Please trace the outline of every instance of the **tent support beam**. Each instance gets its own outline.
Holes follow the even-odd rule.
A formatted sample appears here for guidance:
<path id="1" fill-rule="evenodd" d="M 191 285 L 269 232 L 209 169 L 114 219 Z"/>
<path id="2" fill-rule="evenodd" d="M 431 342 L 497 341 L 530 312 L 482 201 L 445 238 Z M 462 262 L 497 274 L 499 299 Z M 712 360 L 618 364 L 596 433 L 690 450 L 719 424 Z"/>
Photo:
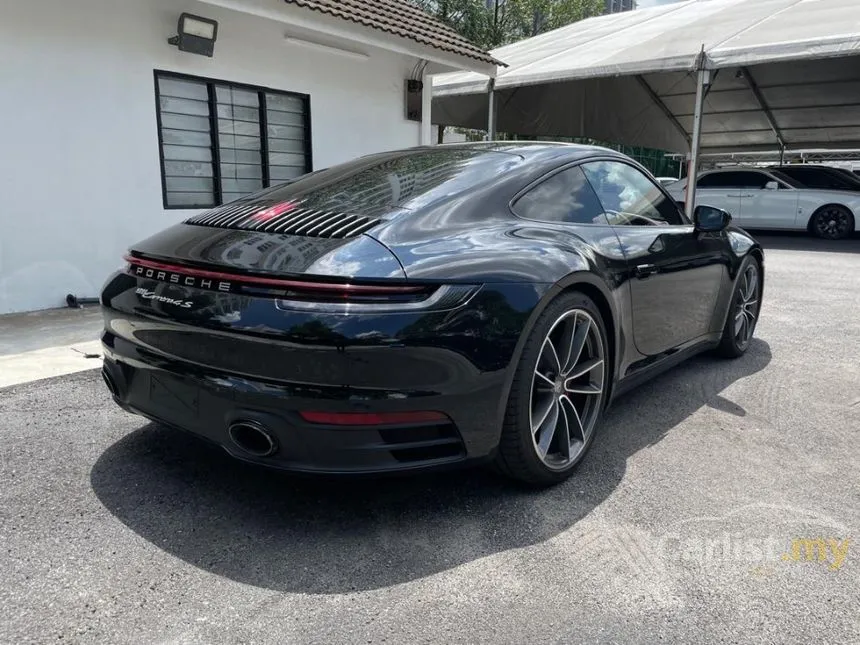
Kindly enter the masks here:
<path id="1" fill-rule="evenodd" d="M 688 146 L 692 144 L 690 136 L 662 100 L 648 83 L 642 75 L 634 76 L 642 88 L 649 96 L 652 100 L 661 110 L 667 118 L 686 141 Z"/>
<path id="2" fill-rule="evenodd" d="M 746 67 L 742 67 L 741 71 L 751 91 L 759 105 L 776 137 L 779 147 L 784 150 L 785 146 L 784 139 L 769 106 L 763 96 L 750 70 Z"/>
<path id="3" fill-rule="evenodd" d="M 496 117 L 497 119 L 496 108 L 495 83 L 495 78 L 490 78 L 488 85 L 488 125 L 487 129 L 488 135 L 488 140 L 492 141 L 496 139 Z"/>
<path id="4" fill-rule="evenodd" d="M 706 87 L 710 84 L 710 71 L 705 69 L 699 69 L 697 77 L 696 104 L 695 104 L 690 158 L 688 171 L 685 204 L 685 210 L 688 217 L 692 220 L 694 211 L 697 175 L 704 103 Z"/>

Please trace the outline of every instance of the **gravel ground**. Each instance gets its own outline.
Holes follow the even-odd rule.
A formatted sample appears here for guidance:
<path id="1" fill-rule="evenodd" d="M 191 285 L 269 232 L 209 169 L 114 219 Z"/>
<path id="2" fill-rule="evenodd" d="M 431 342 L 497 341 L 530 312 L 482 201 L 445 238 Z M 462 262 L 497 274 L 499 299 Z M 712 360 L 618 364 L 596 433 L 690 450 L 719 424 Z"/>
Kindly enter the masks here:
<path id="1" fill-rule="evenodd" d="M 756 339 L 746 357 L 732 362 L 702 356 L 626 396 L 611 409 L 592 451 L 572 481 L 544 492 L 525 492 L 481 470 L 417 478 L 354 482 L 303 480 L 247 467 L 184 435 L 165 430 L 123 412 L 108 402 L 97 372 L 87 372 L 0 390 L 3 447 L 0 477 L 0 642 L 394 643 L 695 642 L 860 642 L 860 486 L 857 465 L 860 460 L 860 239 L 833 245 L 791 236 L 767 236 L 765 303 Z"/>

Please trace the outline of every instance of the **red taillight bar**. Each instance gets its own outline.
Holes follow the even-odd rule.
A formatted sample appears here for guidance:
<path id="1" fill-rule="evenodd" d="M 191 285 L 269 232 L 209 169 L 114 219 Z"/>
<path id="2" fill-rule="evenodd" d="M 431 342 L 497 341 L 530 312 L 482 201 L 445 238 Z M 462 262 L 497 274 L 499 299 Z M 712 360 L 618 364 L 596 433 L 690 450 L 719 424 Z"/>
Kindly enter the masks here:
<path id="1" fill-rule="evenodd" d="M 422 292 L 425 288 L 420 286 L 390 285 L 359 285 L 347 283 L 333 283 L 302 281 L 277 278 L 271 278 L 207 270 L 187 267 L 182 265 L 176 265 L 138 258 L 126 254 L 123 259 L 128 263 L 156 270 L 196 277 L 227 281 L 243 284 L 256 285 L 279 288 L 311 291 L 366 294 L 413 293 Z"/>
<path id="2" fill-rule="evenodd" d="M 416 411 L 372 413 L 336 413 L 317 411 L 299 411 L 300 416 L 306 421 L 317 424 L 351 426 L 370 426 L 438 422 L 445 422 L 449 421 L 448 417 L 443 413 L 432 411 Z"/>

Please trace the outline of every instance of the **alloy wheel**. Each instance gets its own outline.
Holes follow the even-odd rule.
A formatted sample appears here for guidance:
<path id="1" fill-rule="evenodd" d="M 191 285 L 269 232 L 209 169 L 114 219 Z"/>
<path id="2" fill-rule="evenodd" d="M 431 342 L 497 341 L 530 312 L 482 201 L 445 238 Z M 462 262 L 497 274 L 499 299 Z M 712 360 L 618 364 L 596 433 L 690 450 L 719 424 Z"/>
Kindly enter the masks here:
<path id="1" fill-rule="evenodd" d="M 558 470 L 563 469 L 576 461 L 586 447 L 593 432 L 604 396 L 605 369 L 604 346 L 600 328 L 590 313 L 580 308 L 565 313 L 557 319 L 543 341 L 532 379 L 529 413 L 530 429 L 537 456 L 548 467 Z"/>
<path id="2" fill-rule="evenodd" d="M 841 208 L 833 206 L 821 211 L 815 219 L 814 225 L 816 233 L 821 237 L 829 239 L 840 239 L 848 234 L 851 224 L 849 214 Z"/>
<path id="3" fill-rule="evenodd" d="M 745 349 L 751 340 L 754 330 L 759 308 L 759 277 L 758 270 L 755 264 L 750 264 L 744 271 L 736 297 L 734 335 L 739 348 Z"/>

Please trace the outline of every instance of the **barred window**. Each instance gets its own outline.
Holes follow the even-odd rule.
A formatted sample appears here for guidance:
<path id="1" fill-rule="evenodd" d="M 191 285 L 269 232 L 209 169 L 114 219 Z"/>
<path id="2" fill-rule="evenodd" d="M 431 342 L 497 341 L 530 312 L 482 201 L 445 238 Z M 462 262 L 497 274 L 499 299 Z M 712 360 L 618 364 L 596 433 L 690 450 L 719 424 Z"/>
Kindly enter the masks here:
<path id="1" fill-rule="evenodd" d="M 311 171 L 309 96 L 156 71 L 156 93 L 164 208 L 208 208 L 226 203 L 245 195 L 299 176 Z"/>

